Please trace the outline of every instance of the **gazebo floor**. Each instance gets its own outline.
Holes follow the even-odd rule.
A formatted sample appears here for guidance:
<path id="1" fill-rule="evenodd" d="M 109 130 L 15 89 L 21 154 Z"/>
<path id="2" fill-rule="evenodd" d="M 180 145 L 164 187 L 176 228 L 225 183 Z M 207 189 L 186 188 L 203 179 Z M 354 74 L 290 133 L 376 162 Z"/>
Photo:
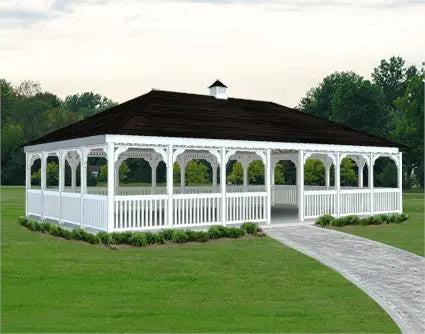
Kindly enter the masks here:
<path id="1" fill-rule="evenodd" d="M 306 225 L 310 225 L 314 223 L 314 220 L 306 220 L 303 222 L 298 221 L 298 208 L 295 206 L 285 205 L 281 205 L 277 204 L 271 207 L 271 224 L 268 225 L 264 224 L 260 225 L 265 228 L 271 228 L 281 226 Z"/>

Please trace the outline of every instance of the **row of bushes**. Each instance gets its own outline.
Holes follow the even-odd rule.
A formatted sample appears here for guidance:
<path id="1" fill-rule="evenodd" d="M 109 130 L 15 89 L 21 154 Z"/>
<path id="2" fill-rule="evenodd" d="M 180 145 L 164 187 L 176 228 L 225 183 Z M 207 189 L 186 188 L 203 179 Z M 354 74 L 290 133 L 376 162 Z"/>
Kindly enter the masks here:
<path id="1" fill-rule="evenodd" d="M 198 231 L 175 229 L 165 229 L 155 233 L 149 232 L 116 232 L 112 233 L 102 232 L 95 234 L 90 233 L 82 229 L 69 230 L 56 225 L 29 219 L 22 217 L 19 220 L 20 224 L 31 230 L 49 234 L 71 240 L 79 240 L 87 242 L 91 244 L 103 244 L 108 245 L 121 244 L 125 244 L 139 247 L 143 247 L 155 244 L 163 244 L 168 242 L 177 243 L 183 243 L 191 241 L 200 242 L 205 242 L 211 239 L 228 238 L 239 238 L 246 235 L 257 235 L 261 232 L 261 228 L 256 223 L 243 223 L 240 228 L 233 227 L 215 226 L 211 227 L 206 231 Z"/>
<path id="2" fill-rule="evenodd" d="M 316 225 L 325 226 L 331 226 L 340 227 L 348 225 L 369 225 L 392 224 L 398 224 L 408 220 L 408 215 L 403 213 L 399 214 L 380 214 L 367 217 L 363 218 L 353 215 L 337 218 L 330 215 L 324 215 L 318 218 L 315 222 Z"/>

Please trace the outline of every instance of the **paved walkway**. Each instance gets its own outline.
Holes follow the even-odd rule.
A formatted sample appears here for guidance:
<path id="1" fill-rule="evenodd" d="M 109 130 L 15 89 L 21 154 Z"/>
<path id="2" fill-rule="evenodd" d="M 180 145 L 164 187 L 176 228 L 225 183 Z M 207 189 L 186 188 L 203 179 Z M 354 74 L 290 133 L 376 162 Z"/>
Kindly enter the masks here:
<path id="1" fill-rule="evenodd" d="M 363 238 L 340 232 L 312 226 L 293 226 L 289 227 L 272 228 L 264 230 L 268 235 L 334 269 L 366 292 L 390 315 L 404 333 L 425 333 L 425 293 L 424 288 L 425 266 L 425 258 L 416 255 L 406 251 Z"/>

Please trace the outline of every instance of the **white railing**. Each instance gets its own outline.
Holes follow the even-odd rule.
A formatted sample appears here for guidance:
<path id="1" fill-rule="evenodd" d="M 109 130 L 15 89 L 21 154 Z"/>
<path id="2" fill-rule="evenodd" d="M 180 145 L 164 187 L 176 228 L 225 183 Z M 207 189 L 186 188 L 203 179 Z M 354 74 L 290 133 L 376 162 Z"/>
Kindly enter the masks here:
<path id="1" fill-rule="evenodd" d="M 400 199 L 400 192 L 398 188 L 374 188 L 373 194 L 374 196 L 373 203 L 374 201 L 374 213 L 384 213 L 399 212 L 401 211 L 399 197 Z"/>
<path id="2" fill-rule="evenodd" d="M 172 189 L 174 189 L 174 194 L 202 194 L 215 193 L 219 193 L 220 191 L 220 187 L 218 186 L 215 187 L 211 186 L 186 186 L 183 188 L 179 186 L 176 186 Z"/>
<path id="3" fill-rule="evenodd" d="M 336 198 L 337 194 L 336 190 L 310 190 L 304 192 L 304 217 L 308 219 L 309 218 L 314 218 L 326 214 L 336 215 Z"/>
<path id="4" fill-rule="evenodd" d="M 340 215 L 362 215 L 370 213 L 370 190 L 366 188 L 357 188 L 347 189 L 345 188 L 340 190 Z"/>
<path id="5" fill-rule="evenodd" d="M 115 196 L 114 203 L 114 231 L 153 229 L 163 228 L 166 227 L 167 217 L 167 207 L 168 195 L 150 195 L 146 196 Z"/>
<path id="6" fill-rule="evenodd" d="M 366 215 L 378 213 L 392 213 L 401 211 L 400 191 L 396 188 L 373 188 L 373 210 L 371 210 L 371 193 L 369 188 L 341 188 L 339 194 L 339 210 L 337 206 L 337 193 L 335 189 L 325 190 L 323 186 L 310 191 L 307 185 L 304 192 L 304 219 L 311 219 L 325 214 L 338 215 Z M 40 189 L 27 189 L 27 214 L 55 220 L 84 227 L 89 227 L 100 230 L 107 230 L 107 195 L 85 194 L 81 197 L 79 192 L 62 192 L 61 198 L 58 191 L 46 190 L 42 193 Z M 168 195 L 158 194 L 148 195 L 115 195 L 114 200 L 114 220 L 113 227 L 114 231 L 139 230 L 145 230 L 163 228 L 168 227 Z M 184 227 L 221 224 L 221 192 L 212 193 L 212 187 L 201 187 L 185 187 L 185 191 L 199 191 L 195 193 L 173 194 L 173 225 Z M 228 186 L 236 192 L 226 192 L 226 224 L 240 223 L 248 221 L 259 222 L 266 222 L 266 192 L 239 192 L 239 186 Z M 297 191 L 295 185 L 275 185 L 272 189 L 274 203 L 297 205 Z M 254 186 L 250 190 L 257 189 L 264 186 Z M 140 191 L 141 187 L 134 187 L 133 189 Z M 165 187 L 158 187 L 162 192 Z"/>
<path id="7" fill-rule="evenodd" d="M 84 194 L 83 199 L 83 226 L 101 230 L 106 231 L 108 230 L 107 221 L 107 197 L 100 195 Z"/>
<path id="8" fill-rule="evenodd" d="M 174 217 L 173 224 L 176 226 L 188 226 L 211 225 L 218 224 L 221 220 L 220 214 L 221 212 L 221 207 L 220 203 L 221 199 L 221 194 L 181 194 L 173 196 L 173 212 L 174 210 L 173 219 Z"/>
<path id="9" fill-rule="evenodd" d="M 245 191 L 245 187 L 242 185 L 227 185 L 226 187 L 226 191 L 230 193 L 239 192 L 237 193 L 246 192 L 265 192 L 265 185 L 247 185 Z"/>
<path id="10" fill-rule="evenodd" d="M 267 193 L 263 192 L 250 192 L 246 193 L 226 193 L 226 223 L 241 223 L 249 221 L 250 222 L 262 222 L 266 221 L 266 213 Z"/>
<path id="11" fill-rule="evenodd" d="M 27 192 L 27 214 L 30 215 L 36 216 L 40 216 L 42 212 L 41 199 L 41 190 L 39 189 L 28 189 Z"/>
<path id="12" fill-rule="evenodd" d="M 80 210 L 81 200 L 79 193 L 72 193 L 62 192 L 62 221 L 66 223 L 80 225 L 81 214 Z"/>
<path id="13" fill-rule="evenodd" d="M 296 205 L 297 203 L 297 190 L 296 185 L 273 185 L 272 188 L 273 203 L 279 204 Z"/>
<path id="14" fill-rule="evenodd" d="M 150 186 L 119 186 L 115 191 L 115 195 L 122 196 L 147 195 L 155 195 L 166 194 L 167 189 L 166 186 L 158 186 L 154 188 Z M 192 194 L 215 193 L 220 193 L 220 186 L 213 187 L 212 185 L 208 185 L 190 186 L 180 187 L 180 185 L 174 185 L 174 194 Z M 87 193 L 97 195 L 107 195 L 107 186 L 91 186 L 87 188 Z M 243 185 L 226 185 L 226 192 L 245 192 Z M 246 191 L 251 192 L 265 192 L 265 185 L 248 185 Z M 65 187 L 65 192 L 71 192 L 80 193 L 80 187 L 70 188 L 72 187 Z"/>
<path id="15" fill-rule="evenodd" d="M 45 190 L 44 192 L 43 190 L 43 215 L 45 218 L 52 219 L 58 219 L 60 214 L 60 202 L 59 193 L 56 191 L 49 191 Z"/>

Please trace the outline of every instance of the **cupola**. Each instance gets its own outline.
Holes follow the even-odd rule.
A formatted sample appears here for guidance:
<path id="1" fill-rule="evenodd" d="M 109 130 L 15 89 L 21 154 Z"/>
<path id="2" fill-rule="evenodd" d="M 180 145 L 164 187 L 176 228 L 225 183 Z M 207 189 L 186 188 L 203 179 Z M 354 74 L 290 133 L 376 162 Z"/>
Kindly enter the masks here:
<path id="1" fill-rule="evenodd" d="M 227 99 L 227 91 L 226 93 L 227 86 L 218 80 L 217 79 L 214 83 L 209 86 L 209 92 L 211 96 L 213 96 L 218 99 Z"/>

